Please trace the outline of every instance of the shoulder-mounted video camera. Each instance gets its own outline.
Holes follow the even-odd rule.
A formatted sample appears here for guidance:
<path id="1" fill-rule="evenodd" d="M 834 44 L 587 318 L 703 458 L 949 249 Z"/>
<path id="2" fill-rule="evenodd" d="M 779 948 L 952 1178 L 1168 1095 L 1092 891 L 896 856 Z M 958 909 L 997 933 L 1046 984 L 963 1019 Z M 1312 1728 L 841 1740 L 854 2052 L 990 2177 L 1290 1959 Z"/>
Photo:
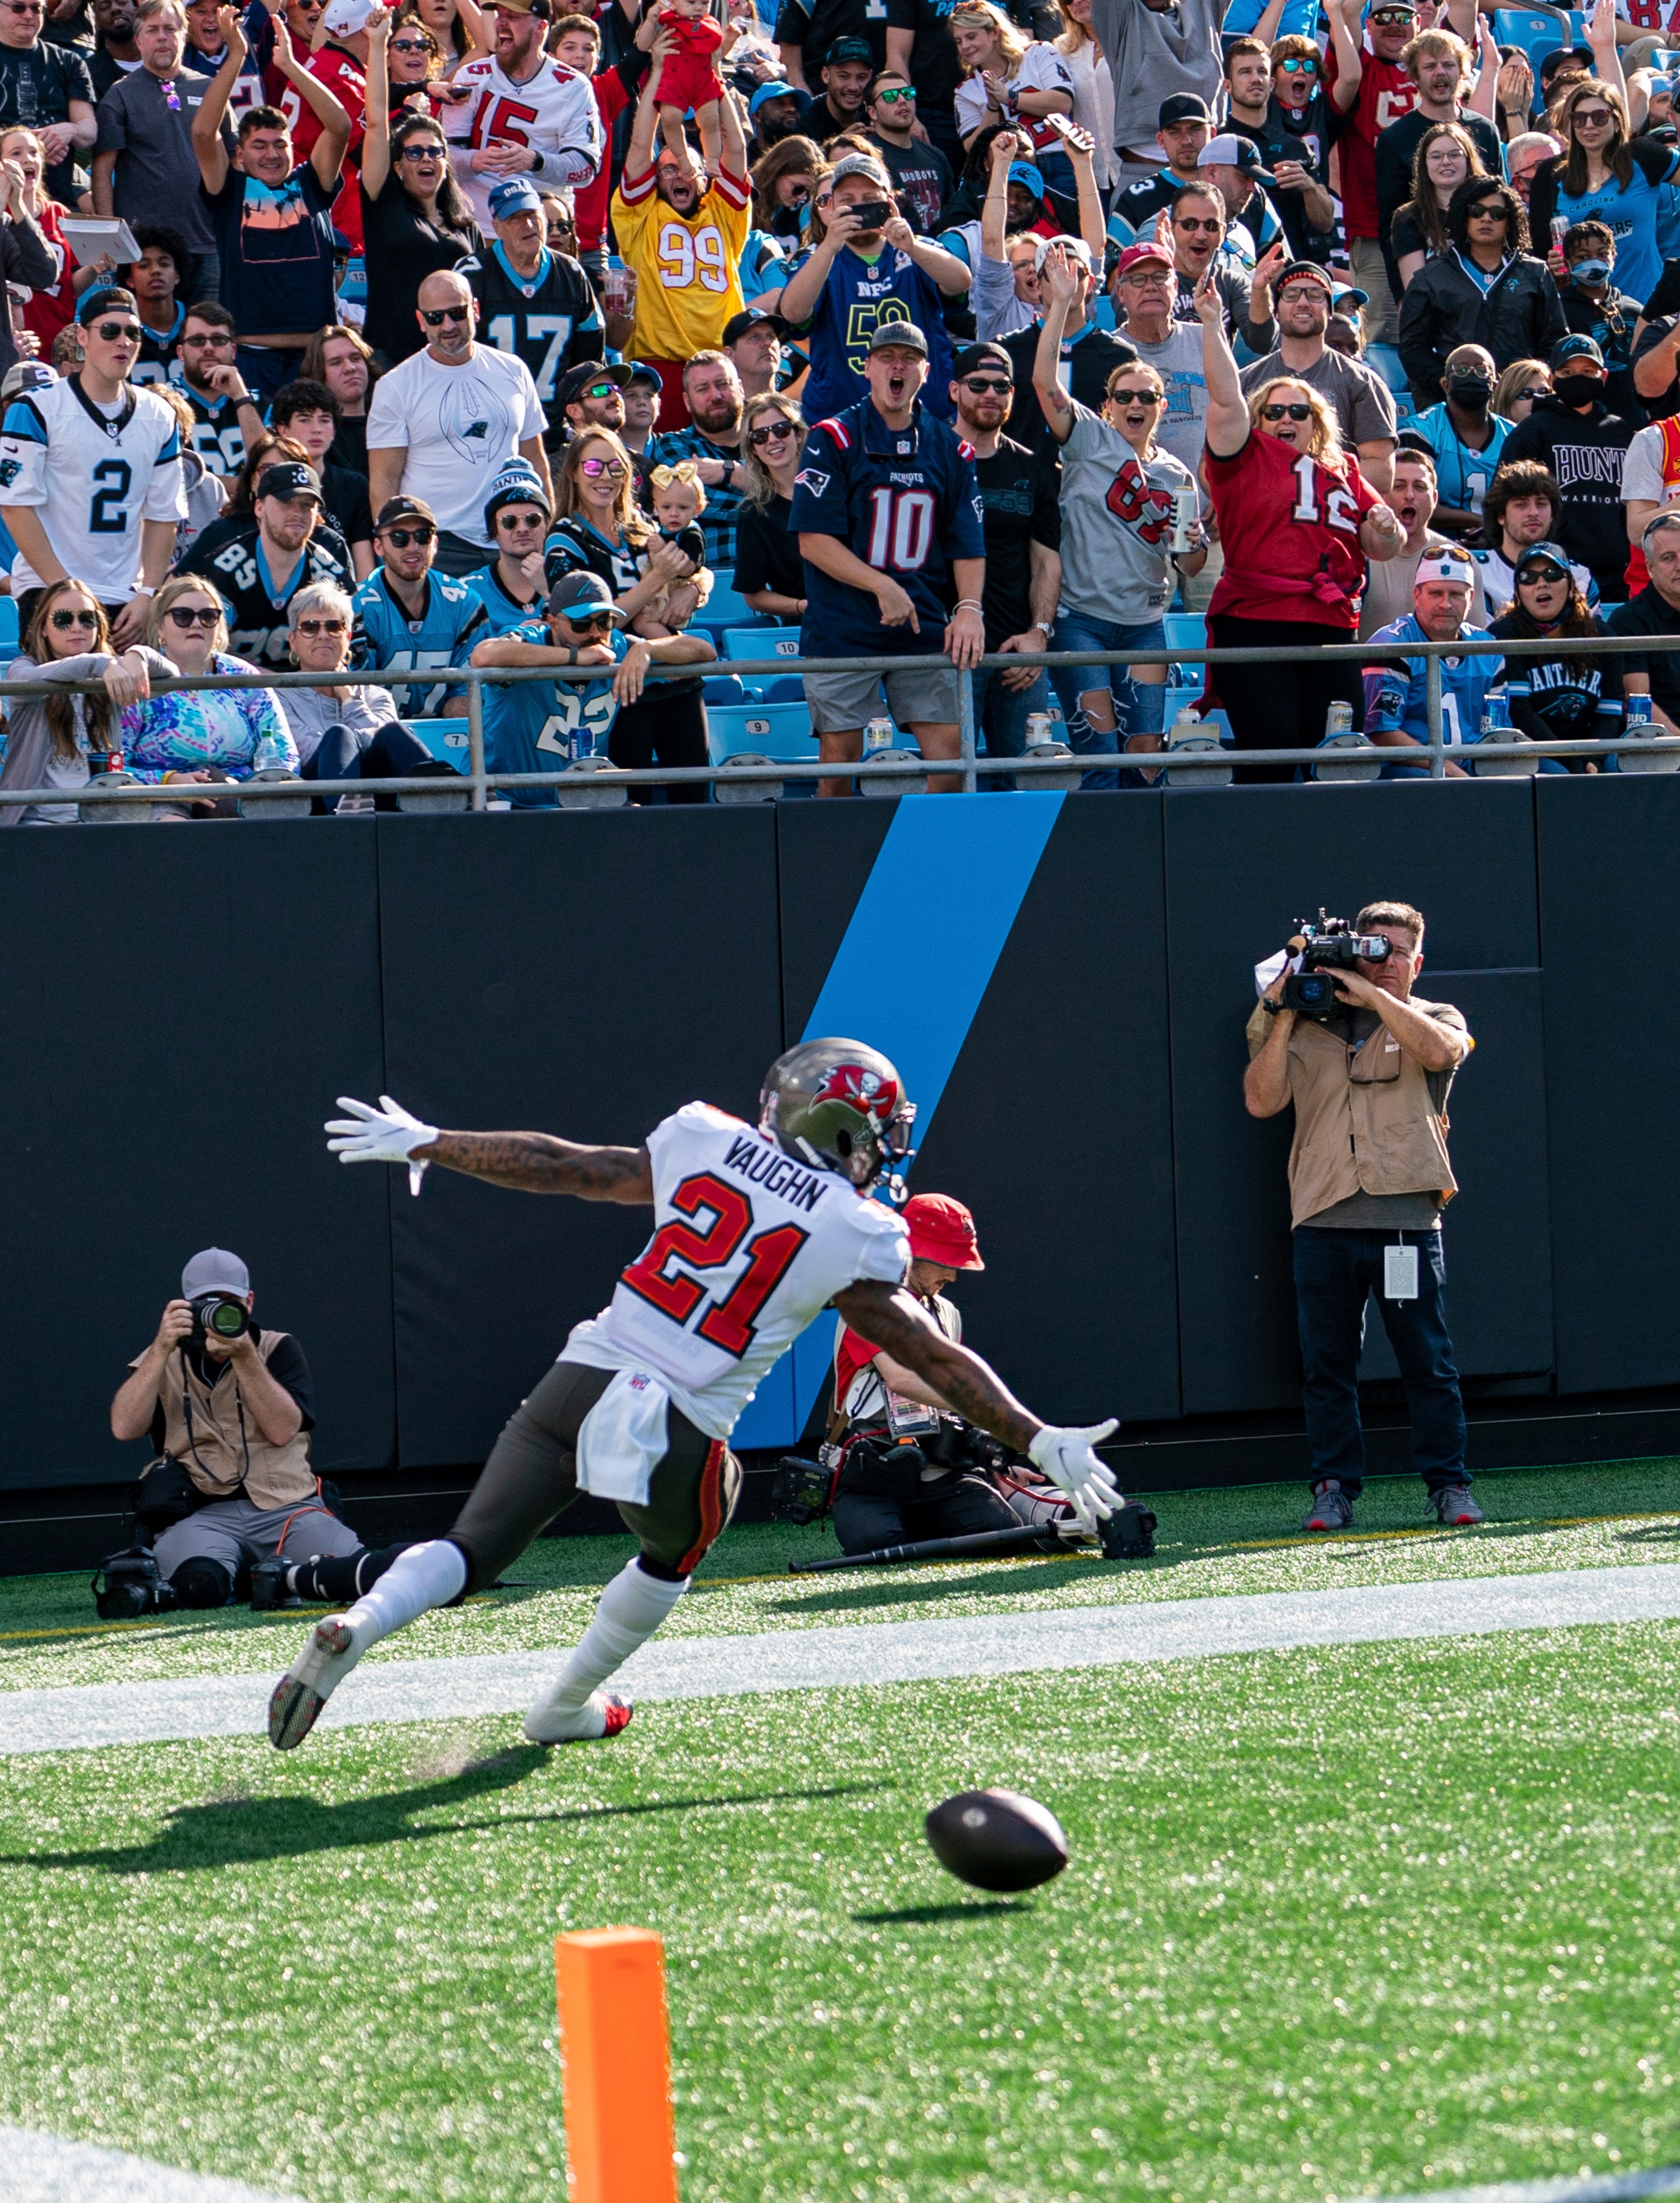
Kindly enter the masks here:
<path id="1" fill-rule="evenodd" d="M 1312 1020 L 1330 1023 L 1342 1015 L 1347 1006 L 1338 1000 L 1334 973 L 1351 971 L 1361 961 L 1381 963 L 1390 955 L 1393 945 L 1387 935 L 1358 935 L 1347 920 L 1329 918 L 1321 906 L 1317 921 L 1297 920 L 1297 930 L 1287 945 L 1292 954 L 1300 955 L 1301 968 L 1285 977 L 1280 1006 Z"/>

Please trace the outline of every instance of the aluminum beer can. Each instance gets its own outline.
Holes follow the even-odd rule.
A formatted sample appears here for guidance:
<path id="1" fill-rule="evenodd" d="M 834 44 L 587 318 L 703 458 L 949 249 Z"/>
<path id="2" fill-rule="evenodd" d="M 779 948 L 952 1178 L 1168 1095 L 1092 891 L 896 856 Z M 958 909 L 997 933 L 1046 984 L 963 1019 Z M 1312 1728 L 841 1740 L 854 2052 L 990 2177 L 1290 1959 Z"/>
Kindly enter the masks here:
<path id="1" fill-rule="evenodd" d="M 1025 747 L 1027 751 L 1047 745 L 1052 741 L 1052 722 L 1049 712 L 1036 712 L 1027 714 L 1025 728 Z"/>
<path id="2" fill-rule="evenodd" d="M 1625 698 L 1624 723 L 1630 729 L 1637 727 L 1649 729 L 1653 725 L 1652 700 L 1648 694 L 1634 694 Z"/>
<path id="3" fill-rule="evenodd" d="M 1557 213 L 1551 219 L 1551 233 L 1553 249 L 1561 251 L 1564 239 L 1571 226 L 1569 217 Z"/>
<path id="4" fill-rule="evenodd" d="M 1352 706 L 1346 702 L 1332 702 L 1326 711 L 1325 734 L 1327 738 L 1347 735 L 1352 732 Z"/>
<path id="5" fill-rule="evenodd" d="M 876 716 L 868 721 L 864 728 L 863 745 L 865 758 L 892 749 L 895 739 L 893 722 L 886 716 Z"/>
<path id="6" fill-rule="evenodd" d="M 1174 493 L 1174 520 L 1169 549 L 1175 554 L 1189 553 L 1192 548 L 1192 528 L 1198 516 L 1199 500 L 1198 493 L 1193 486 L 1176 489 Z"/>

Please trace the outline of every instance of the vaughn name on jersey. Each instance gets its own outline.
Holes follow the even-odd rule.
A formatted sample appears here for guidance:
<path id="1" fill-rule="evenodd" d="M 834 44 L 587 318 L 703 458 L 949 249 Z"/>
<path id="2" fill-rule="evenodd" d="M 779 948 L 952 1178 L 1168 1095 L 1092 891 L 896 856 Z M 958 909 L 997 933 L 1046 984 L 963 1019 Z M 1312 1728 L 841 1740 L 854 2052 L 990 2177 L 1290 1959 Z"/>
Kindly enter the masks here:
<path id="1" fill-rule="evenodd" d="M 142 521 L 179 523 L 186 514 L 178 422 L 171 408 L 152 393 L 125 384 L 120 401 L 109 414 L 87 398 L 77 376 L 16 395 L 7 408 L 0 439 L 0 505 L 36 508 L 51 549 L 65 571 L 83 581 L 106 605 L 128 603 L 139 577 Z M 12 569 L 15 594 L 40 586 L 41 579 L 20 550 Z"/>
<path id="2" fill-rule="evenodd" d="M 655 1230 L 644 1250 L 623 1273 L 607 1309 L 573 1329 L 561 1358 L 612 1370 L 645 1367 L 662 1381 L 683 1413 L 708 1436 L 725 1440 L 770 1368 L 836 1294 L 866 1279 L 902 1284 L 910 1259 L 906 1228 L 894 1210 L 862 1195 L 841 1174 L 809 1166 L 787 1154 L 770 1134 L 702 1102 L 692 1102 L 661 1123 L 647 1138 L 654 1185 Z"/>

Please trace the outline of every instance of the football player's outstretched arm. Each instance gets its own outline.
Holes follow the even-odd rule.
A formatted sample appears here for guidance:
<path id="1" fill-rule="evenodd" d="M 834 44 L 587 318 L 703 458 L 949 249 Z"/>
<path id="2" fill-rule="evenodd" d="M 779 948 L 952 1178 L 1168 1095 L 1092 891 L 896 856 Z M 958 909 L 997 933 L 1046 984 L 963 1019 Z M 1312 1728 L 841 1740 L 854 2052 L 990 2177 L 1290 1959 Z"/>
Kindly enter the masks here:
<path id="1" fill-rule="evenodd" d="M 834 1304 L 847 1325 L 919 1376 L 957 1414 L 1025 1454 L 1042 1425 L 1011 1393 L 985 1360 L 950 1339 L 914 1296 L 902 1288 L 864 1279 L 836 1296 Z"/>
<path id="2" fill-rule="evenodd" d="M 432 1163 L 511 1189 L 647 1206 L 654 1201 L 651 1161 L 647 1149 L 581 1144 L 532 1131 L 477 1132 L 441 1131 L 422 1121 L 385 1095 L 376 1107 L 347 1096 L 339 1096 L 339 1106 L 349 1115 L 328 1121 L 328 1147 L 345 1163 L 369 1161 L 409 1165 L 411 1190 L 418 1192 L 420 1176 Z"/>

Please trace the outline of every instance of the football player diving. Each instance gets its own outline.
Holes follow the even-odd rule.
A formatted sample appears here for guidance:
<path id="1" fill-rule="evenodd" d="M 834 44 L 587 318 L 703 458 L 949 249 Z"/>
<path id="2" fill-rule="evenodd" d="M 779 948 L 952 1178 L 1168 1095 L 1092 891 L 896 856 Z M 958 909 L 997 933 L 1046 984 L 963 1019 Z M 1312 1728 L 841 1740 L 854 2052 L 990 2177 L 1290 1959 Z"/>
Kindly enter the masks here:
<path id="1" fill-rule="evenodd" d="M 766 1073 L 756 1128 L 700 1102 L 678 1109 L 636 1148 L 581 1145 L 539 1133 L 440 1131 L 382 1096 L 380 1108 L 342 1097 L 328 1143 L 343 1161 L 407 1164 L 413 1191 L 432 1163 L 505 1187 L 654 1208 L 656 1229 L 600 1314 L 575 1326 L 560 1356 L 506 1425 L 456 1523 L 445 1538 L 409 1547 L 346 1612 L 319 1621 L 269 1702 L 270 1741 L 284 1751 L 301 1743 L 337 1686 L 371 1646 L 423 1614 L 489 1585 L 582 1490 L 614 1502 L 641 1550 L 605 1589 L 582 1640 L 524 1719 L 526 1738 L 544 1745 L 615 1735 L 630 1720 L 630 1704 L 601 1687 L 668 1615 L 734 1509 L 741 1472 L 727 1441 L 758 1385 L 814 1316 L 831 1304 L 855 1331 L 920 1376 L 950 1410 L 1024 1454 L 1067 1495 L 1083 1525 L 1092 1529 L 1124 1503 L 1094 1448 L 1117 1424 L 1064 1428 L 1041 1423 L 1015 1398 L 985 1361 L 949 1338 L 904 1286 L 910 1252 L 902 1220 L 869 1191 L 908 1155 L 914 1113 L 892 1063 L 873 1048 L 846 1039 L 815 1039 L 784 1053 Z"/>

